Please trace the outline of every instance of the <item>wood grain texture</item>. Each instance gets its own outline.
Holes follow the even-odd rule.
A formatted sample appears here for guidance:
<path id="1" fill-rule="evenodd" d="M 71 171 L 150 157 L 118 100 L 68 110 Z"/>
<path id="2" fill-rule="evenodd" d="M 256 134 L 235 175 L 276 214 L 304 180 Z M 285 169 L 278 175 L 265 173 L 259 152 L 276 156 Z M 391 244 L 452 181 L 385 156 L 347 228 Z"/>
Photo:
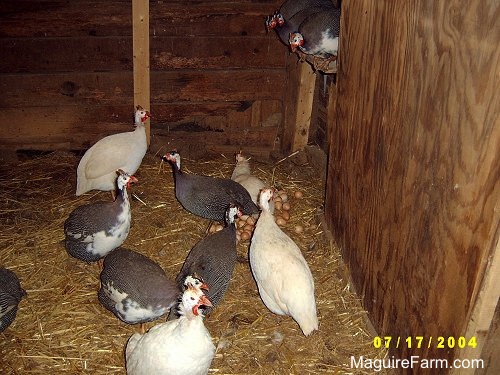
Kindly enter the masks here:
<path id="1" fill-rule="evenodd" d="M 134 56 L 132 32 L 132 5 L 130 1 L 98 1 L 22 0 L 16 3 L 0 0 L 0 54 L 4 57 L 0 62 L 0 107 L 5 111 L 0 117 L 0 144 L 16 147 L 81 147 L 91 144 L 100 136 L 112 133 L 117 128 L 108 126 L 110 112 L 117 116 L 111 123 L 127 126 L 134 103 L 134 81 L 133 66 Z M 231 129 L 245 126 L 258 128 L 271 124 L 282 131 L 282 103 L 285 92 L 286 51 L 274 35 L 267 35 L 264 26 L 265 17 L 276 9 L 277 1 L 185 1 L 149 2 L 149 24 L 150 58 L 142 66 L 150 70 L 150 96 L 153 125 L 167 128 L 182 123 L 195 124 L 204 129 Z M 275 134 L 261 131 L 272 138 L 263 143 L 275 145 Z M 145 44 L 137 40 L 136 50 L 144 51 Z M 82 127 L 81 121 L 96 124 L 94 128 Z M 207 142 L 218 142 L 220 138 L 207 136 Z M 9 125 L 13 118 L 17 124 L 14 132 Z M 249 141 L 261 142 L 258 138 L 249 137 Z"/>
<path id="2" fill-rule="evenodd" d="M 55 0 L 22 0 L 14 2 L 7 0 L 0 0 L 0 14 L 2 18 L 0 25 L 0 37 L 70 37 L 132 36 L 132 14 L 130 1 L 114 1 L 88 0 L 75 1 Z M 277 8 L 278 1 L 239 1 L 186 1 L 150 2 L 150 33 L 154 36 L 205 36 L 209 35 L 230 36 L 266 36 L 265 18 Z"/>
<path id="3" fill-rule="evenodd" d="M 0 38 L 0 73 L 47 73 L 77 71 L 82 72 L 125 71 L 132 70 L 132 37 L 115 36 L 94 38 L 84 37 L 40 38 Z M 214 36 L 194 37 L 152 37 L 150 41 L 150 70 L 199 69 L 276 68 L 284 68 L 286 61 L 286 49 L 273 37 L 245 37 L 242 44 L 242 37 L 226 37 Z"/>
<path id="4" fill-rule="evenodd" d="M 346 0 L 343 5 L 336 121 L 332 126 L 326 207 L 327 221 L 337 239 L 352 273 L 354 283 L 380 335 L 399 336 L 457 336 L 463 334 L 480 287 L 487 258 L 494 249 L 499 228 L 498 200 L 500 189 L 500 123 L 500 84 L 500 7 L 497 1 L 458 1 L 438 2 L 427 0 L 406 2 Z M 397 354 L 405 359 L 414 354 L 421 357 L 452 358 L 455 350 L 432 347 L 421 349 L 401 347 Z"/>

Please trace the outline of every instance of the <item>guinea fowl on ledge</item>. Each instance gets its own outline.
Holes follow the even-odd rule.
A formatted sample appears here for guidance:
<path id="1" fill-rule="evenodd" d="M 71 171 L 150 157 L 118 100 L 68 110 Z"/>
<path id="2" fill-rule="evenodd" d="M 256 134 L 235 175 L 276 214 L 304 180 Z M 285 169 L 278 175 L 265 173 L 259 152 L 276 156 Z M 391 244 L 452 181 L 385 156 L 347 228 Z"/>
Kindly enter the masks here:
<path id="1" fill-rule="evenodd" d="M 221 178 L 202 175 L 183 173 L 181 169 L 181 159 L 178 151 L 172 151 L 163 156 L 162 160 L 171 164 L 174 176 L 175 190 L 175 196 L 180 203 L 186 210 L 195 215 L 212 220 L 220 222 L 224 222 L 227 208 L 232 204 L 236 204 L 240 207 L 244 214 L 250 215 L 259 213 L 259 209 L 256 204 L 252 201 L 251 197 L 247 190 L 240 184 L 228 178 Z"/>

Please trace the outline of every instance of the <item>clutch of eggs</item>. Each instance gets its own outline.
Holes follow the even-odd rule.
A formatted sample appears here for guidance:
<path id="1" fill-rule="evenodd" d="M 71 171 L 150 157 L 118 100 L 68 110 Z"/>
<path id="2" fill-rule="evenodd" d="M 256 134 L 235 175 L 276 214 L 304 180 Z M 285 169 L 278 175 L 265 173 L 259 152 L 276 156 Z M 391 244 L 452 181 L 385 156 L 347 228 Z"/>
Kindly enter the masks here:
<path id="1" fill-rule="evenodd" d="M 276 223 L 281 227 L 285 226 L 290 218 L 290 212 L 291 206 L 288 193 L 284 190 L 278 190 L 273 197 L 275 210 L 274 213 Z M 237 233 L 237 241 L 246 241 L 250 239 L 252 235 L 256 221 L 254 217 L 247 215 L 243 215 L 236 219 Z M 297 199 L 301 199 L 304 194 L 300 191 L 295 191 L 292 196 Z M 296 233 L 302 233 L 305 228 L 301 225 L 296 225 L 294 229 Z M 222 225 L 218 230 L 222 229 Z"/>

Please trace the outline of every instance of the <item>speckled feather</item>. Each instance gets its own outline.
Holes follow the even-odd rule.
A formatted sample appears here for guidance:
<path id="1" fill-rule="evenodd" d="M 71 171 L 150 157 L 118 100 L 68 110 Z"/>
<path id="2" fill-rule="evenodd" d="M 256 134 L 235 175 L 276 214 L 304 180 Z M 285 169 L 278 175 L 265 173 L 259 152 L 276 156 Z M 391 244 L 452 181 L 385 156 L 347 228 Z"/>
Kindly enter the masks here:
<path id="1" fill-rule="evenodd" d="M 332 9 L 315 13 L 306 18 L 301 24 L 298 31 L 302 36 L 304 40 L 304 44 L 299 47 L 304 53 L 321 57 L 327 58 L 337 54 L 338 46 L 338 40 L 340 28 L 340 9 L 331 8 Z"/>
<path id="2" fill-rule="evenodd" d="M 285 20 L 283 27 L 278 25 L 275 29 L 281 41 L 287 46 L 289 45 L 289 37 L 290 33 L 298 31 L 300 26 L 305 19 L 314 14 L 326 10 L 333 9 L 333 5 L 330 1 L 326 1 L 327 4 L 312 6 L 306 8 L 301 10 Z"/>
<path id="3" fill-rule="evenodd" d="M 180 272 L 175 279 L 181 289 L 186 276 L 195 274 L 200 276 L 210 289 L 205 293 L 212 303 L 213 307 L 217 306 L 223 297 L 228 287 L 237 260 L 236 243 L 236 228 L 234 222 L 234 217 L 230 217 L 226 227 L 219 231 L 212 234 L 208 235 L 197 243 L 189 253 Z M 204 312 L 208 313 L 211 308 L 207 308 Z"/>
<path id="4" fill-rule="evenodd" d="M 254 214 L 259 213 L 258 207 L 252 200 L 247 190 L 238 183 L 229 179 L 207 176 L 183 173 L 175 162 L 169 161 L 172 166 L 175 180 L 175 194 L 177 199 L 186 210 L 198 216 L 223 223 L 227 207 L 232 203 L 236 203 L 241 207 L 244 214 Z"/>
<path id="5" fill-rule="evenodd" d="M 88 262 L 93 262 L 98 260 L 123 243 L 127 237 L 130 227 L 130 205 L 125 185 L 122 189 L 119 186 L 117 198 L 113 202 L 97 202 L 77 207 L 69 216 L 64 224 L 65 240 L 65 246 L 69 254 L 78 259 Z M 111 232 L 118 230 L 117 234 Z"/>
<path id="6" fill-rule="evenodd" d="M 122 248 L 118 248 L 106 256 L 104 260 L 104 266 L 100 276 L 101 287 L 98 293 L 98 297 L 103 306 L 112 312 L 120 319 L 128 324 L 142 323 L 156 319 L 167 313 L 170 308 L 176 304 L 181 291 L 175 282 L 169 279 L 162 267 L 149 258 L 137 252 Z"/>
<path id="7" fill-rule="evenodd" d="M 333 6 L 333 2 L 330 0 L 286 0 L 281 6 L 278 13 L 282 15 L 285 20 L 285 22 L 294 15 L 303 10 L 310 7 L 317 6 Z"/>
<path id="8" fill-rule="evenodd" d="M 25 290 L 21 286 L 20 282 L 16 274 L 10 270 L 2 267 L 0 270 L 0 332 L 4 331 L 7 327 L 11 325 L 17 314 L 18 305 L 21 300 L 26 294 Z"/>

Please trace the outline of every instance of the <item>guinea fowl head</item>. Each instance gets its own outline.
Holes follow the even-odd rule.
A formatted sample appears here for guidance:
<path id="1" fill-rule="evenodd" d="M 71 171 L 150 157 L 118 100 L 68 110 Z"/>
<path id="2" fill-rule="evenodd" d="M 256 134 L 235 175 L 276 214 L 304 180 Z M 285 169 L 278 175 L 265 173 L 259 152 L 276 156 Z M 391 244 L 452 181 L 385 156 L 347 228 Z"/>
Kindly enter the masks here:
<path id="1" fill-rule="evenodd" d="M 144 109 L 139 105 L 136 107 L 135 116 L 135 125 L 138 126 L 144 123 L 151 117 L 150 112 Z"/>
<path id="2" fill-rule="evenodd" d="M 297 48 L 303 45 L 304 43 L 304 39 L 301 33 L 296 32 L 294 33 L 290 33 L 289 38 L 289 44 L 292 51 L 293 52 L 295 52 Z"/>
<path id="3" fill-rule="evenodd" d="M 201 306 L 211 307 L 212 303 L 211 302 L 201 289 L 195 287 L 189 284 L 187 288 L 184 292 L 182 296 L 182 304 L 185 310 L 187 311 L 191 310 L 195 316 L 199 316 L 199 315 L 203 316 L 199 310 Z"/>
<path id="4" fill-rule="evenodd" d="M 243 215 L 243 213 L 241 209 L 238 205 L 232 204 L 227 208 L 225 219 L 227 225 L 233 224 L 236 216 L 238 216 L 239 217 Z"/>
<path id="5" fill-rule="evenodd" d="M 200 276 L 195 273 L 196 274 L 190 275 L 189 275 L 185 278 L 184 285 L 184 286 L 188 287 L 191 286 L 198 289 L 202 289 L 208 291 L 209 289 L 208 285 L 206 284 Z"/>
<path id="6" fill-rule="evenodd" d="M 267 31 L 269 31 L 276 28 L 276 27 L 280 26 L 280 27 L 284 25 L 284 19 L 282 15 L 278 13 L 274 13 L 274 14 L 267 17 L 266 22 L 265 21 Z"/>
<path id="7" fill-rule="evenodd" d="M 261 189 L 259 196 L 259 204 L 262 209 L 262 210 L 269 211 L 269 202 L 272 198 L 274 194 L 275 189 L 273 188 L 263 188 L 265 189 Z"/>
<path id="8" fill-rule="evenodd" d="M 132 183 L 138 182 L 138 179 L 132 175 L 129 174 L 120 169 L 119 169 L 115 172 L 118 174 L 117 181 L 117 185 L 119 190 L 122 190 L 124 187 L 129 188 Z"/>
<path id="9" fill-rule="evenodd" d="M 175 151 L 170 151 L 170 152 L 166 154 L 161 157 L 162 160 L 169 163 L 173 166 L 177 166 L 177 169 L 181 170 L 180 169 L 180 156 L 178 152 L 174 150 Z"/>

